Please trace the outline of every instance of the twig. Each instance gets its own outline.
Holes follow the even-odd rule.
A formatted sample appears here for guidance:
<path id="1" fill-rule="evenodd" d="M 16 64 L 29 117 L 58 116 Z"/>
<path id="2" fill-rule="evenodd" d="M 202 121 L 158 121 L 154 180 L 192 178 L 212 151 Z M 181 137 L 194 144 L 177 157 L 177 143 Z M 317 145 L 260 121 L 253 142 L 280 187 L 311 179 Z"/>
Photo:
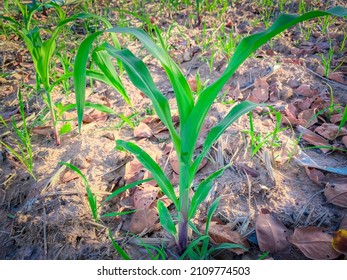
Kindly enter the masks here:
<path id="1" fill-rule="evenodd" d="M 48 251 L 47 246 L 47 223 L 46 219 L 47 217 L 45 208 L 43 205 L 43 230 L 44 246 L 44 251 L 46 259 L 47 259 L 47 255 Z"/>
<path id="2" fill-rule="evenodd" d="M 306 71 L 307 70 L 311 73 L 315 75 L 325 81 L 334 85 L 335 86 L 345 90 L 347 90 L 347 85 L 345 85 L 343 84 L 332 80 L 324 77 L 312 70 L 306 67 Z"/>

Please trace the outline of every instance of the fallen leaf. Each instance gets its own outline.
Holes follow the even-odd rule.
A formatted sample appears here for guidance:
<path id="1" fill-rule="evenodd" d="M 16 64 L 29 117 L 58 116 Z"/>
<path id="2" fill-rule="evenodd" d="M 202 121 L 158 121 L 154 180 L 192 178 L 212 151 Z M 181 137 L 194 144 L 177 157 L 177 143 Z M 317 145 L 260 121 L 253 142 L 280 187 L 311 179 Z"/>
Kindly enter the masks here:
<path id="1" fill-rule="evenodd" d="M 79 175 L 75 172 L 71 170 L 67 170 L 67 172 L 63 175 L 62 180 L 63 183 L 66 183 L 76 179 L 80 178 L 80 175 Z M 80 169 L 81 172 L 85 175 L 87 170 L 86 168 L 84 168 Z"/>
<path id="2" fill-rule="evenodd" d="M 234 244 L 239 244 L 243 246 L 248 249 L 250 247 L 248 241 L 238 232 L 231 229 L 229 225 L 222 225 L 217 223 L 213 221 L 211 221 L 208 233 L 211 238 L 211 242 L 215 244 L 229 243 Z M 240 248 L 235 248 L 233 249 L 227 249 L 237 254 L 238 255 L 242 254 L 246 251 Z"/>
<path id="3" fill-rule="evenodd" d="M 176 174 L 179 174 L 179 163 L 177 158 L 177 154 L 176 151 L 172 151 L 170 155 L 169 156 L 169 162 L 173 170 Z"/>
<path id="4" fill-rule="evenodd" d="M 321 186 L 323 186 L 325 179 L 325 175 L 321 171 L 314 168 L 310 168 L 306 166 L 305 165 L 305 169 L 306 173 L 311 180 L 317 184 Z"/>
<path id="5" fill-rule="evenodd" d="M 11 117 L 19 112 L 19 108 L 18 107 L 12 111 L 3 113 L 1 116 L 4 120 L 10 119 Z"/>
<path id="6" fill-rule="evenodd" d="M 284 123 L 288 123 L 288 122 L 293 125 L 300 124 L 300 122 L 297 118 L 297 108 L 293 105 L 295 104 L 289 103 L 285 108 L 284 113 L 288 116 L 283 118 Z"/>
<path id="7" fill-rule="evenodd" d="M 261 102 L 267 101 L 269 97 L 269 85 L 264 78 L 257 78 L 254 83 L 254 88 L 251 94 Z"/>
<path id="8" fill-rule="evenodd" d="M 108 115 L 107 114 L 96 110 L 93 110 L 89 113 L 85 113 L 82 120 L 84 124 L 85 123 L 90 123 L 100 121 L 106 121 L 108 117 Z"/>
<path id="9" fill-rule="evenodd" d="M 342 141 L 346 148 L 347 148 L 347 136 L 344 136 L 342 139 Z"/>
<path id="10" fill-rule="evenodd" d="M 126 184 L 129 184 L 139 180 L 143 179 L 144 174 L 145 170 L 142 164 L 135 158 L 134 159 L 126 164 L 125 168 L 125 172 L 124 179 Z"/>
<path id="11" fill-rule="evenodd" d="M 295 91 L 296 94 L 307 97 L 312 97 L 317 95 L 318 94 L 318 90 L 314 89 L 311 89 L 310 85 L 304 84 L 300 85 Z"/>
<path id="12" fill-rule="evenodd" d="M 347 184 L 335 184 L 327 183 L 324 191 L 324 195 L 325 195 L 327 199 L 327 203 L 331 203 L 339 206 L 347 208 Z"/>
<path id="13" fill-rule="evenodd" d="M 316 109 L 306 109 L 308 110 L 304 110 L 298 114 L 298 119 L 301 125 L 302 125 L 307 128 L 309 128 L 310 127 L 318 122 L 316 115 Z"/>
<path id="14" fill-rule="evenodd" d="M 148 209 L 151 205 L 156 199 L 159 191 L 159 187 L 154 187 L 148 184 L 145 183 L 140 186 L 136 188 L 134 192 L 133 197 L 134 209 L 139 210 Z"/>
<path id="15" fill-rule="evenodd" d="M 288 241 L 293 244 L 300 249 L 300 250 L 307 258 L 312 259 L 319 260 L 336 259 L 340 254 L 333 249 L 332 245 L 332 241 L 333 237 L 329 234 L 325 232 L 323 228 L 316 227 L 310 226 L 312 227 L 307 227 L 297 228 L 294 230 L 294 234 L 288 238 Z"/>
<path id="16" fill-rule="evenodd" d="M 49 137 L 51 137 L 53 134 L 53 128 L 50 126 L 41 126 L 37 127 L 33 127 L 31 131 L 33 134 L 42 135 Z"/>
<path id="17" fill-rule="evenodd" d="M 268 251 L 272 253 L 276 253 L 285 251 L 289 248 L 290 244 L 287 240 L 289 235 L 289 231 L 282 223 L 278 218 L 271 214 L 268 209 L 261 209 L 261 213 L 257 217 L 255 226 L 258 243 L 261 251 Z"/>
<path id="18" fill-rule="evenodd" d="M 326 139 L 333 140 L 337 137 L 345 135 L 347 135 L 347 129 L 343 127 L 342 128 L 338 133 L 339 126 L 329 123 L 323 123 L 323 124 L 315 129 L 315 132 L 326 138 Z"/>
<path id="19" fill-rule="evenodd" d="M 319 65 L 316 70 L 316 73 L 322 76 L 325 76 L 325 70 L 323 66 L 321 65 Z"/>
<path id="20" fill-rule="evenodd" d="M 197 90 L 197 83 L 195 78 L 191 78 L 193 79 L 189 79 L 188 82 L 189 85 L 192 92 L 196 92 Z"/>
<path id="21" fill-rule="evenodd" d="M 345 83 L 344 78 L 344 73 L 340 72 L 331 72 L 330 74 L 329 72 L 328 78 L 334 81 L 341 83 Z"/>
<path id="22" fill-rule="evenodd" d="M 303 139 L 311 144 L 315 146 L 323 146 L 327 147 L 330 146 L 329 141 L 308 129 L 299 125 L 295 128 L 302 134 L 302 139 Z M 330 150 L 327 148 L 319 148 L 325 153 L 326 153 Z"/>
<path id="23" fill-rule="evenodd" d="M 332 241 L 332 245 L 334 249 L 338 252 L 342 254 L 347 254 L 347 230 L 345 229 L 341 229 L 336 232 L 335 233 Z"/>
<path id="24" fill-rule="evenodd" d="M 308 98 L 306 98 L 302 100 L 298 100 L 297 103 L 297 107 L 301 110 L 305 110 L 309 109 L 312 104 L 314 100 L 314 98 L 306 97 Z"/>
<path id="25" fill-rule="evenodd" d="M 156 208 L 152 207 L 152 208 L 137 211 L 137 212 L 133 213 L 131 219 L 129 227 L 129 231 L 133 233 L 134 234 L 139 234 L 145 231 L 145 230 L 152 231 L 158 223 L 159 217 L 158 212 Z"/>
<path id="26" fill-rule="evenodd" d="M 335 124 L 341 121 L 343 116 L 342 114 L 333 114 L 335 115 L 331 115 L 330 118 L 330 122 L 334 124 Z"/>
<path id="27" fill-rule="evenodd" d="M 146 124 L 142 122 L 138 125 L 138 126 L 134 128 L 133 132 L 135 137 L 142 138 L 149 138 L 154 135 L 150 127 Z"/>

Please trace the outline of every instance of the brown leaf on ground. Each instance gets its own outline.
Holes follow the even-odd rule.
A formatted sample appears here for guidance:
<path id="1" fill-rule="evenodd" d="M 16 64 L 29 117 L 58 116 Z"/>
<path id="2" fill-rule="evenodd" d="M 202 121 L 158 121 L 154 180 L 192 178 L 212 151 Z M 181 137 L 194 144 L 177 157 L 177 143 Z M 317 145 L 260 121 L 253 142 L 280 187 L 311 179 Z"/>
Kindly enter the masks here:
<path id="1" fill-rule="evenodd" d="M 347 184 L 335 184 L 327 183 L 324 192 L 325 197 L 326 195 L 327 203 L 331 203 L 339 206 L 347 208 Z"/>
<path id="2" fill-rule="evenodd" d="M 71 170 L 67 170 L 67 172 L 63 175 L 62 180 L 63 183 L 66 183 L 76 179 L 80 178 L 80 175 L 79 175 L 75 172 Z M 87 171 L 87 169 L 85 168 L 80 169 L 80 171 L 85 175 Z"/>
<path id="3" fill-rule="evenodd" d="M 179 174 L 179 165 L 178 161 L 177 154 L 174 150 L 169 156 L 169 162 L 173 170 L 176 174 Z"/>
<path id="4" fill-rule="evenodd" d="M 325 185 L 324 184 L 324 181 L 326 181 L 325 175 L 319 170 L 314 168 L 310 168 L 306 166 L 305 165 L 305 169 L 306 173 L 311 180 L 317 184 L 321 186 Z"/>
<path id="5" fill-rule="evenodd" d="M 42 135 L 49 137 L 53 135 L 53 128 L 50 126 L 40 126 L 38 127 L 33 127 L 31 131 L 33 134 Z"/>
<path id="6" fill-rule="evenodd" d="M 146 124 L 142 122 L 136 127 L 135 127 L 133 132 L 135 137 L 142 138 L 149 138 L 154 135 L 150 127 Z"/>
<path id="7" fill-rule="evenodd" d="M 282 223 L 278 218 L 272 215 L 268 209 L 261 209 L 261 213 L 257 217 L 255 226 L 258 243 L 261 251 L 268 251 L 272 253 L 276 253 L 285 251 L 289 248 L 290 244 L 287 240 L 289 235 L 289 231 Z"/>
<path id="8" fill-rule="evenodd" d="M 335 232 L 332 243 L 333 248 L 338 252 L 342 254 L 347 254 L 347 230 L 345 229 L 341 229 L 336 232 Z"/>
<path id="9" fill-rule="evenodd" d="M 342 128 L 338 133 L 339 126 L 329 123 L 323 123 L 323 124 L 315 129 L 315 132 L 330 140 L 334 140 L 335 138 L 340 136 L 347 135 L 347 129 L 343 127 Z"/>
<path id="10" fill-rule="evenodd" d="M 306 97 L 308 98 L 306 98 L 302 100 L 298 100 L 297 103 L 297 107 L 301 110 L 305 110 L 309 109 L 312 104 L 314 100 L 314 98 Z"/>
<path id="11" fill-rule="evenodd" d="M 208 233 L 211 238 L 211 242 L 215 244 L 229 243 L 234 244 L 239 244 L 243 246 L 248 249 L 250 247 L 248 241 L 238 232 L 231 229 L 229 225 L 222 225 L 212 221 L 209 228 Z M 232 249 L 227 249 L 237 254 L 238 255 L 245 253 L 245 250 L 244 250 L 240 248 L 236 248 Z M 205 224 L 204 226 L 201 228 L 205 228 Z"/>
<path id="12" fill-rule="evenodd" d="M 159 217 L 158 212 L 156 208 L 152 207 L 152 208 L 141 210 L 139 210 L 132 215 L 129 227 L 129 231 L 133 233 L 134 234 L 139 234 L 143 232 L 143 231 L 147 229 L 149 231 L 153 230 L 158 223 Z"/>
<path id="13" fill-rule="evenodd" d="M 334 124 L 335 124 L 341 121 L 343 116 L 342 114 L 333 114 L 335 115 L 331 115 L 330 118 L 330 122 Z"/>
<path id="14" fill-rule="evenodd" d="M 320 66 L 317 66 L 316 71 L 316 73 L 322 76 L 325 76 L 325 70 L 323 66 L 322 65 L 318 65 Z"/>
<path id="15" fill-rule="evenodd" d="M 159 191 L 159 187 L 154 187 L 148 184 L 145 183 L 140 186 L 136 188 L 133 194 L 133 199 L 134 207 L 137 211 L 138 210 L 148 209 L 151 205 L 156 199 Z"/>
<path id="16" fill-rule="evenodd" d="M 192 92 L 196 92 L 197 90 L 197 83 L 195 78 L 191 78 L 193 79 L 189 79 L 188 82 L 189 85 Z"/>
<path id="17" fill-rule="evenodd" d="M 344 136 L 342 139 L 342 141 L 346 148 L 347 148 L 347 136 Z"/>
<path id="18" fill-rule="evenodd" d="M 11 117 L 19 112 L 19 108 L 17 106 L 17 108 L 9 112 L 5 112 L 0 116 L 5 120 L 10 119 Z"/>
<path id="19" fill-rule="evenodd" d="M 340 72 L 331 72 L 330 74 L 329 72 L 328 78 L 331 80 L 341 83 L 345 83 L 344 78 L 344 73 Z"/>
<path id="20" fill-rule="evenodd" d="M 329 141 L 308 129 L 305 128 L 299 125 L 295 128 L 299 131 L 298 132 L 302 133 L 302 139 L 303 139 L 313 145 L 318 146 L 330 146 Z M 319 148 L 325 153 L 329 151 L 329 149 L 325 148 Z"/>
<path id="21" fill-rule="evenodd" d="M 297 228 L 294 230 L 294 234 L 288 238 L 289 243 L 290 242 L 300 249 L 300 250 L 307 258 L 312 259 L 319 260 L 336 259 L 340 254 L 333 249 L 332 245 L 332 241 L 333 237 L 329 234 L 325 232 L 323 228 L 316 227 L 310 226 L 312 227 L 307 227 Z"/>
<path id="22" fill-rule="evenodd" d="M 174 184 L 174 186 L 179 184 L 179 180 L 180 178 L 179 174 L 178 174 L 174 172 L 172 172 L 172 176 L 170 181 L 173 186 Z"/>
<path id="23" fill-rule="evenodd" d="M 254 83 L 254 88 L 251 94 L 261 102 L 264 102 L 268 100 L 269 96 L 269 85 L 264 78 L 257 78 Z"/>
<path id="24" fill-rule="evenodd" d="M 304 110 L 298 114 L 298 117 L 300 124 L 307 128 L 308 128 L 317 123 L 318 121 L 316 115 L 316 110 L 314 109 L 306 109 L 308 110 Z"/>
<path id="25" fill-rule="evenodd" d="M 126 184 L 129 184 L 139 180 L 143 179 L 144 174 L 145 170 L 142 164 L 135 158 L 134 159 L 126 164 L 125 168 L 125 172 L 124 179 Z"/>
<path id="26" fill-rule="evenodd" d="M 228 90 L 229 90 L 229 91 L 227 95 L 231 97 L 231 98 L 235 100 L 239 100 L 243 99 L 243 95 L 240 89 L 240 85 L 238 81 L 235 88 L 230 87 Z"/>
<path id="27" fill-rule="evenodd" d="M 298 94 L 302 96 L 309 97 L 313 97 L 317 95 L 318 94 L 318 90 L 314 89 L 311 89 L 310 85 L 304 84 L 300 85 L 295 91 L 296 94 Z"/>
<path id="28" fill-rule="evenodd" d="M 286 114 L 286 117 L 283 118 L 283 122 L 286 124 L 287 124 L 289 120 L 289 123 L 293 125 L 300 124 L 300 122 L 297 118 L 297 109 L 292 102 L 285 107 L 284 113 Z"/>
<path id="29" fill-rule="evenodd" d="M 108 117 L 108 115 L 107 114 L 96 110 L 93 110 L 89 113 L 84 114 L 83 119 L 83 123 L 90 123 L 100 121 L 106 121 Z"/>

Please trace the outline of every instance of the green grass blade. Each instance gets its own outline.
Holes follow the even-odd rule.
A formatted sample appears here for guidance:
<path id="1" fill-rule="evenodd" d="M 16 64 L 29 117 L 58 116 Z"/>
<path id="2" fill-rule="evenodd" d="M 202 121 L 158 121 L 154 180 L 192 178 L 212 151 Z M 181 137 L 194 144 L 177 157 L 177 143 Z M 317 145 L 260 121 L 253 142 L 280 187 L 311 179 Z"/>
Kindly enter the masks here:
<path id="1" fill-rule="evenodd" d="M 193 218 L 199 206 L 206 198 L 213 185 L 213 181 L 217 178 L 220 177 L 228 166 L 220 169 L 216 171 L 209 175 L 206 179 L 201 182 L 197 188 L 197 189 L 192 198 L 189 211 L 188 218 L 189 219 Z"/>
<path id="2" fill-rule="evenodd" d="M 217 251 L 227 249 L 241 249 L 247 252 L 248 250 L 247 248 L 240 244 L 224 243 L 223 243 L 209 249 L 208 252 L 209 255 Z"/>
<path id="3" fill-rule="evenodd" d="M 191 253 L 189 252 L 194 252 L 194 247 L 198 245 L 198 244 L 206 239 L 209 239 L 209 236 L 205 235 L 203 235 L 191 242 L 187 248 L 184 252 L 180 257 L 181 261 L 182 260 L 186 257 L 186 255 Z M 197 255 L 193 258 L 198 259 L 200 259 L 201 258 Z"/>
<path id="4" fill-rule="evenodd" d="M 178 210 L 178 200 L 175 194 L 173 186 L 160 167 L 145 151 L 138 146 L 132 143 L 126 141 L 120 140 L 116 140 L 116 149 L 124 149 L 134 154 L 144 167 L 150 171 L 153 177 L 156 181 L 161 190 L 173 203 Z"/>
<path id="5" fill-rule="evenodd" d="M 112 233 L 110 229 L 108 229 L 108 233 L 112 243 L 115 249 L 124 260 L 131 260 L 130 256 L 122 249 L 114 239 L 112 235 Z"/>
<path id="6" fill-rule="evenodd" d="M 174 223 L 168 209 L 167 208 L 161 200 L 158 200 L 157 205 L 160 221 L 160 223 L 165 230 L 177 239 L 177 231 Z"/>
<path id="7" fill-rule="evenodd" d="M 101 218 L 112 217 L 116 217 L 124 215 L 132 214 L 133 213 L 137 211 L 135 210 L 130 210 L 132 211 L 120 212 L 112 212 L 101 215 Z"/>

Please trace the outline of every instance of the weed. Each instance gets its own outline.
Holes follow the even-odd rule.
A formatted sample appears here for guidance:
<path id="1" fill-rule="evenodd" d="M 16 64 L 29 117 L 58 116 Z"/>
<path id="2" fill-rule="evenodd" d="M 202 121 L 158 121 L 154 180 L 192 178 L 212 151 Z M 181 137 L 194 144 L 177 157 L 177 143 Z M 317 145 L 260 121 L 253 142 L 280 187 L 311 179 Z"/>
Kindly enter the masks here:
<path id="1" fill-rule="evenodd" d="M 196 144 L 203 124 L 211 107 L 219 92 L 242 63 L 256 50 L 276 35 L 300 22 L 314 18 L 328 15 L 343 16 L 347 15 L 347 10 L 341 7 L 335 7 L 325 12 L 321 11 L 312 11 L 300 16 L 294 15 L 281 15 L 270 28 L 265 31 L 244 38 L 237 47 L 225 71 L 220 77 L 201 92 L 196 101 L 184 75 L 165 50 L 165 45 L 158 31 L 156 31 L 161 46 L 156 45 L 144 31 L 132 28 L 112 28 L 105 32 L 127 33 L 136 36 L 153 56 L 160 61 L 173 87 L 179 114 L 180 124 L 179 131 L 173 126 L 171 111 L 168 100 L 159 90 L 155 84 L 145 64 L 128 49 L 118 50 L 108 43 L 101 44 L 92 51 L 92 58 L 101 53 L 112 57 L 121 60 L 132 83 L 141 91 L 149 97 L 158 116 L 168 129 L 176 152 L 179 164 L 179 200 L 172 185 L 162 169 L 145 151 L 135 144 L 122 140 L 116 140 L 116 148 L 133 153 L 146 169 L 150 171 L 161 190 L 172 202 L 178 214 L 176 219 L 172 218 L 170 212 L 163 203 L 159 200 L 157 205 L 162 226 L 175 238 L 179 254 L 184 257 L 190 252 L 192 248 L 208 239 L 208 235 L 202 236 L 188 244 L 188 228 L 200 204 L 206 199 L 215 179 L 221 176 L 227 166 L 215 171 L 198 185 L 194 194 L 190 199 L 190 193 L 196 173 L 201 162 L 206 156 L 213 145 L 229 126 L 241 116 L 248 113 L 259 105 L 246 101 L 236 104 L 223 119 L 208 132 L 202 150 L 194 158 Z M 94 40 L 104 32 L 99 31 L 86 38 L 79 47 L 75 62 L 75 88 L 79 130 L 81 130 L 84 107 L 86 80 L 86 66 L 90 49 Z M 110 80 L 109 71 L 104 67 L 102 70 Z M 179 222 L 177 231 L 175 221 Z M 205 249 L 207 245 L 203 245 Z"/>
<path id="2" fill-rule="evenodd" d="M 12 125 L 15 132 L 19 140 L 20 141 L 16 140 L 15 143 L 16 148 L 11 147 L 10 145 L 1 140 L 0 141 L 1 145 L 3 145 L 11 155 L 17 159 L 25 168 L 34 179 L 36 180 L 35 176 L 33 172 L 33 154 L 30 134 L 28 128 L 26 120 L 24 105 L 22 95 L 20 90 L 18 90 L 19 108 L 20 113 L 22 121 L 21 125 L 17 124 L 17 123 L 14 117 L 12 117 Z M 3 124 L 7 125 L 3 120 Z"/>

